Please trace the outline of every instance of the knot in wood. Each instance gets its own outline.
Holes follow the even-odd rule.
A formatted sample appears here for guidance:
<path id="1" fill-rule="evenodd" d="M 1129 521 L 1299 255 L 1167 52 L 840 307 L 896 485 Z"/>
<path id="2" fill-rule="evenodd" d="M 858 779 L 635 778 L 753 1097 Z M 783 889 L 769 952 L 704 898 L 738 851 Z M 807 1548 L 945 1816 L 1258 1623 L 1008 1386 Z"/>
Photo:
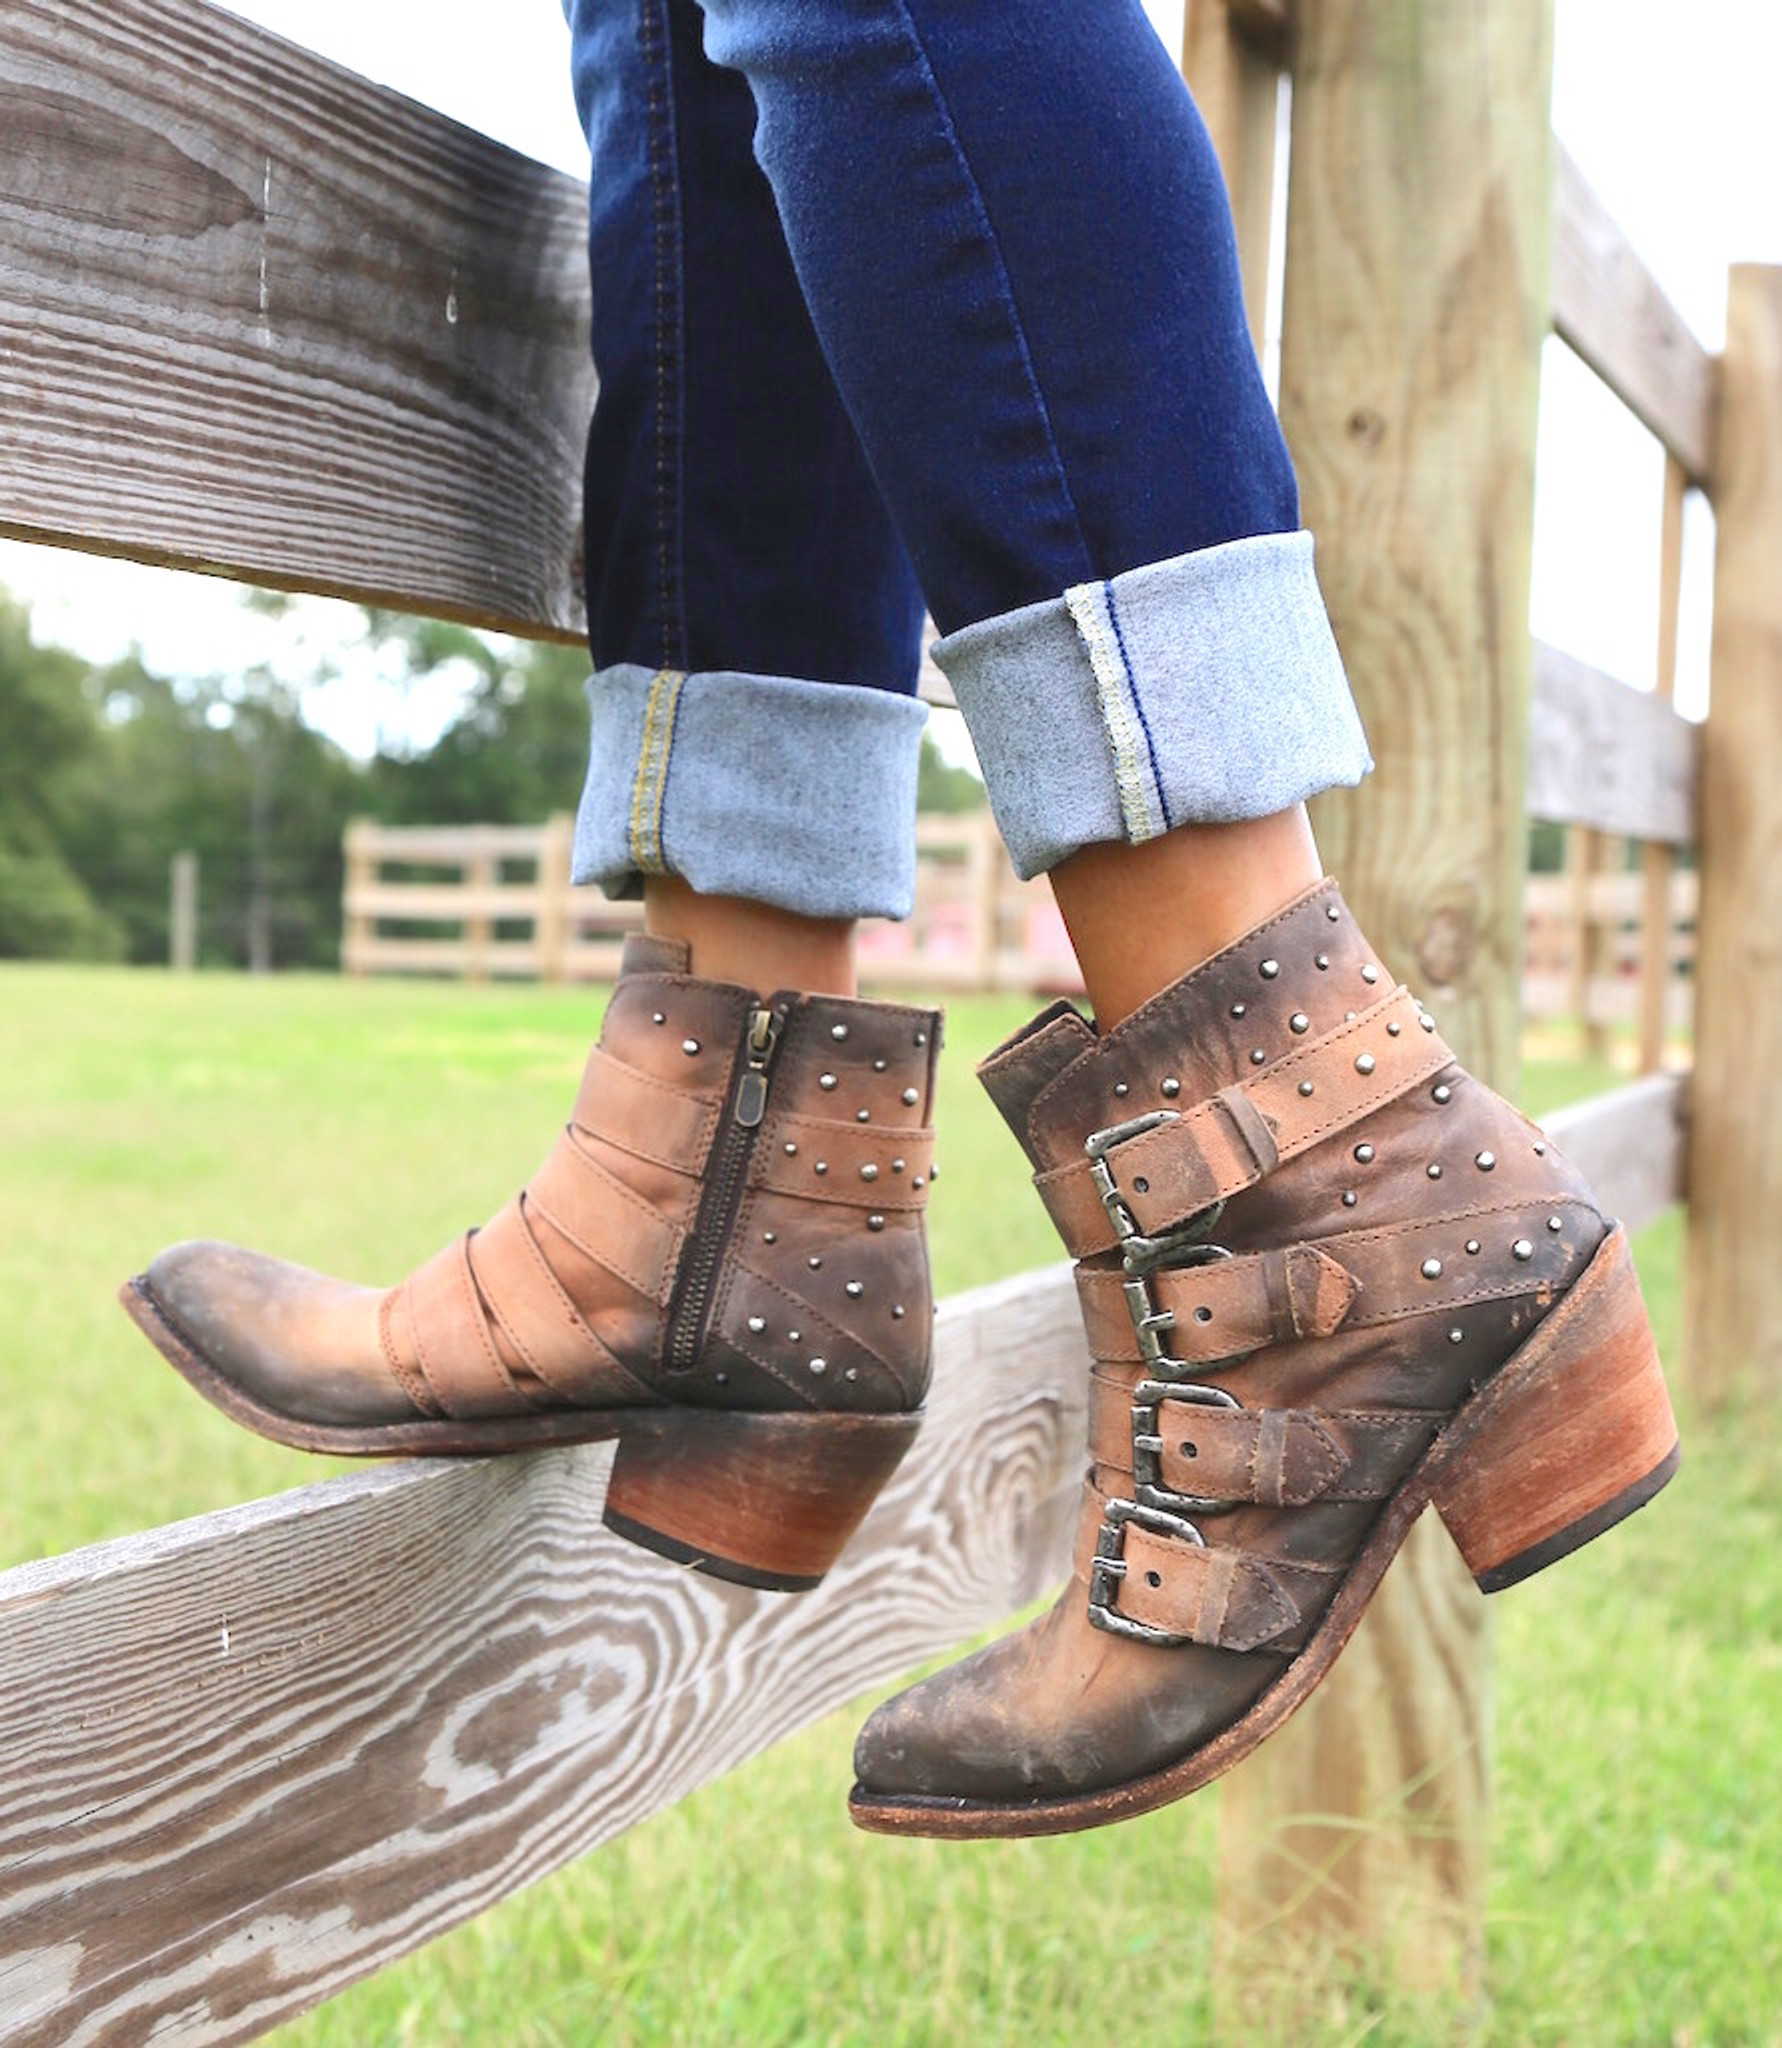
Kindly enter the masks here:
<path id="1" fill-rule="evenodd" d="M 1370 450 L 1380 446 L 1387 434 L 1387 422 L 1381 413 L 1369 407 L 1358 407 L 1350 413 L 1346 425 L 1348 436 Z"/>
<path id="2" fill-rule="evenodd" d="M 1419 973 L 1432 988 L 1452 988 L 1465 982 L 1477 950 L 1477 933 L 1472 916 L 1464 910 L 1451 906 L 1438 909 L 1431 916 L 1418 942 L 1417 955 Z"/>

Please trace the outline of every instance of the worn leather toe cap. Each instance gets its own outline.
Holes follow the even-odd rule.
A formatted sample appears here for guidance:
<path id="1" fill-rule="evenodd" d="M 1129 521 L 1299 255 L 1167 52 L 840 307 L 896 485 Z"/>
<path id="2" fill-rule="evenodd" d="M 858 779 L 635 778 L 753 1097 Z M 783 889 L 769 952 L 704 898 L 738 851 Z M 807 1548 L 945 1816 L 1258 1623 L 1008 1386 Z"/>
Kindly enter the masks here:
<path id="1" fill-rule="evenodd" d="M 225 1243 L 197 1239 L 164 1250 L 149 1267 L 143 1281 L 155 1304 L 207 1366 L 256 1401 L 299 1421 L 350 1425 L 406 1419 L 414 1412 L 383 1359 L 377 1331 L 382 1290 L 345 1284 L 296 1265 Z"/>
<path id="2" fill-rule="evenodd" d="M 962 1798 L 1003 1803 L 1071 1796 L 1129 1782 L 1177 1761 L 1237 1718 L 1280 1672 L 1279 1660 L 1192 1647 L 1164 1652 L 1093 1629 L 1086 1622 L 1080 1586 L 1073 1586 L 1047 1615 L 889 1700 L 868 1719 L 855 1744 L 855 1775 L 866 1793 L 884 1797 Z"/>

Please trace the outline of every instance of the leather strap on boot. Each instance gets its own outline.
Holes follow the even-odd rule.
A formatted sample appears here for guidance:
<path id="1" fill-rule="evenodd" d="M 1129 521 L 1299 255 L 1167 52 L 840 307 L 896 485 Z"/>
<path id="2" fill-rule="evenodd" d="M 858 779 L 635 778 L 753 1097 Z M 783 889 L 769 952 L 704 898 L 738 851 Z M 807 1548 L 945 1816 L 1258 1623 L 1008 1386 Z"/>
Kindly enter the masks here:
<path id="1" fill-rule="evenodd" d="M 1118 1248 L 1143 1257 L 1221 1202 L 1256 1185 L 1282 1164 L 1345 1130 L 1455 1062 L 1453 1054 L 1409 990 L 1396 986 L 1386 997 L 1336 1029 L 1277 1060 L 1253 1078 L 1229 1086 L 1186 1111 L 1156 1110 L 1089 1135 L 1083 1160 L 1036 1176 L 1035 1184 L 1071 1254 L 1079 1259 Z"/>
<path id="2" fill-rule="evenodd" d="M 1035 1178 L 1078 1259 L 1119 1250 L 1124 1271 L 1079 1265 L 1078 1281 L 1092 1353 L 1104 1365 L 1136 1365 L 1146 1374 L 1123 1400 L 1099 1375 L 1092 1398 L 1091 1446 L 1097 1468 L 1132 1476 L 1132 1494 L 1107 1497 L 1086 1576 L 1091 1623 L 1148 1642 L 1188 1642 L 1233 1649 L 1296 1645 L 1301 1612 L 1283 1580 L 1281 1560 L 1211 1544 L 1197 1519 L 1246 1505 L 1293 1509 L 1326 1499 L 1384 1499 L 1432 1438 L 1441 1414 L 1246 1409 L 1229 1389 L 1195 1377 L 1272 1346 L 1552 1286 L 1572 1259 L 1566 1216 L 1523 1199 L 1236 1256 L 1204 1240 L 1226 1203 L 1315 1146 L 1337 1138 L 1452 1065 L 1452 1055 L 1410 992 L 1396 986 L 1385 998 L 1251 1078 L 1183 1111 L 1157 1110 L 1087 1137 L 1084 1161 Z"/>

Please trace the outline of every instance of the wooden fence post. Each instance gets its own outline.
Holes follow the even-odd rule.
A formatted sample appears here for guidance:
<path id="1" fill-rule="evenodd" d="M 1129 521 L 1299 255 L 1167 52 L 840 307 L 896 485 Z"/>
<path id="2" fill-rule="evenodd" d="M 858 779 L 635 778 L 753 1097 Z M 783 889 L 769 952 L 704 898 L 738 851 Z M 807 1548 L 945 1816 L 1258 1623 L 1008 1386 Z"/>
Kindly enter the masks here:
<path id="1" fill-rule="evenodd" d="M 472 829 L 470 843 L 462 870 L 462 877 L 473 900 L 473 907 L 461 926 L 466 953 L 465 979 L 473 983 L 487 982 L 491 977 L 495 924 L 487 909 L 487 901 L 499 881 L 499 860 L 476 827 Z"/>
<path id="2" fill-rule="evenodd" d="M 199 859 L 197 853 L 188 849 L 174 853 L 170 869 L 170 905 L 169 964 L 175 971 L 190 972 L 196 968 L 198 953 L 199 881 Z"/>
<path id="3" fill-rule="evenodd" d="M 1731 275 L 1715 499 L 1717 534 L 1710 714 L 1703 733 L 1696 1053 L 1688 1191 L 1687 1329 L 1691 1389 L 1710 1402 L 1722 1401 L 1742 1383 L 1755 1382 L 1772 1401 L 1782 1394 L 1782 1264 L 1775 1252 L 1776 1218 L 1782 1214 L 1782 1120 L 1771 1081 L 1782 1058 L 1782 575 L 1782 267 L 1736 266 Z"/>
<path id="4" fill-rule="evenodd" d="M 342 969 L 349 977 L 362 978 L 369 970 L 368 954 L 376 931 L 376 921 L 359 906 L 377 881 L 378 861 L 372 850 L 377 828 L 372 819 L 352 819 L 345 829 L 343 846 L 344 858 Z"/>
<path id="5" fill-rule="evenodd" d="M 1666 840 L 1648 839 L 1641 848 L 1643 887 L 1639 1070 L 1642 1075 L 1660 1071 L 1670 1026 L 1671 997 L 1675 984 L 1675 851 Z M 1687 474 L 1676 456 L 1666 453 L 1661 538 L 1658 642 L 1655 682 L 1656 693 L 1668 703 L 1675 697 Z"/>
<path id="6" fill-rule="evenodd" d="M 1513 1088 L 1517 1058 L 1524 788 L 1531 658 L 1528 605 L 1538 364 L 1544 334 L 1552 170 L 1549 114 L 1553 0 L 1305 0 L 1297 16 L 1281 405 L 1330 606 L 1380 765 L 1368 788 L 1323 801 L 1316 819 L 1325 855 L 1387 959 L 1432 1004 L 1444 1032 L 1475 1071 Z M 1438 1523 L 1425 1519 L 1331 1681 L 1287 1730 L 1230 1779 L 1222 1796 L 1218 2006 L 1226 2038 L 1269 2039 L 1266 2003 L 1304 1999 L 1327 1958 L 1393 1986 L 1470 1993 L 1480 1981 L 1486 1857 L 1488 1633 L 1481 1603 Z"/>
<path id="7" fill-rule="evenodd" d="M 1259 356 L 1264 349 L 1275 165 L 1280 44 L 1285 41 L 1285 7 L 1277 37 L 1259 38 L 1252 7 L 1248 29 L 1230 0 L 1186 0 L 1181 66 L 1221 161 L 1231 202 L 1251 336 Z"/>
<path id="8" fill-rule="evenodd" d="M 1572 825 L 1566 835 L 1567 862 L 1573 947 L 1570 965 L 1571 1011 L 1583 1055 L 1590 1060 L 1604 1061 L 1609 1055 L 1609 1037 L 1598 1007 L 1599 992 L 1610 969 L 1608 932 L 1598 880 L 1613 873 L 1612 855 L 1619 842 L 1600 829 L 1587 825 Z"/>
<path id="9" fill-rule="evenodd" d="M 538 902 L 534 923 L 539 979 L 548 984 L 561 984 L 569 979 L 569 948 L 573 902 L 572 886 L 574 822 L 572 813 L 553 813 L 542 833 L 537 863 Z"/>

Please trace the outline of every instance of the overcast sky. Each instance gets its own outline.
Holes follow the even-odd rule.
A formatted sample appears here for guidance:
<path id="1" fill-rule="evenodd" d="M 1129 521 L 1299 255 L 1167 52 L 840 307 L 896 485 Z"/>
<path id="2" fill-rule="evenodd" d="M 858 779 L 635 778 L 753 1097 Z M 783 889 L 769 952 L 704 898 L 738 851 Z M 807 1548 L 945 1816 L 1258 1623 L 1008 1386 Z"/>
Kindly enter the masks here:
<path id="1" fill-rule="evenodd" d="M 1554 125 L 1583 170 L 1704 342 L 1720 343 L 1727 267 L 1733 261 L 1782 261 L 1782 133 L 1774 103 L 1782 69 L 1782 8 L 1751 0 L 1557 0 Z M 401 729 L 425 739 L 451 713 L 450 693 L 412 703 L 361 658 L 337 654 L 357 623 L 350 609 L 307 600 L 294 622 L 276 628 L 245 614 L 228 585 L 0 542 L 0 583 L 32 603 L 41 633 L 103 660 L 140 641 L 150 665 L 170 673 L 228 673 L 268 658 L 295 672 L 322 654 L 346 659 L 343 679 L 311 702 L 311 715 L 359 750 Z M 1635 683 L 1650 683 L 1656 627 L 1658 450 L 1554 343 L 1543 389 L 1533 629 Z M 408 0 L 241 0 L 236 11 L 578 175 L 584 156 L 566 80 L 567 37 L 555 0 L 503 0 L 499 10 Z M 1710 519 L 1698 505 L 1691 518 L 1680 701 L 1699 710 L 1705 689 Z M 1179 37 L 1181 0 L 1146 0 L 1171 47 Z"/>

